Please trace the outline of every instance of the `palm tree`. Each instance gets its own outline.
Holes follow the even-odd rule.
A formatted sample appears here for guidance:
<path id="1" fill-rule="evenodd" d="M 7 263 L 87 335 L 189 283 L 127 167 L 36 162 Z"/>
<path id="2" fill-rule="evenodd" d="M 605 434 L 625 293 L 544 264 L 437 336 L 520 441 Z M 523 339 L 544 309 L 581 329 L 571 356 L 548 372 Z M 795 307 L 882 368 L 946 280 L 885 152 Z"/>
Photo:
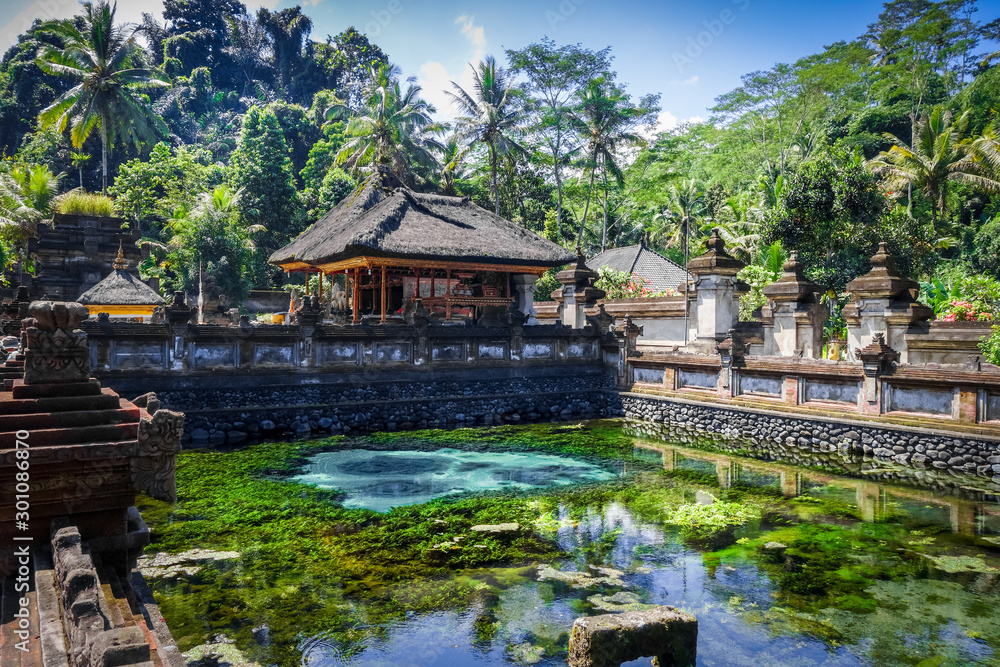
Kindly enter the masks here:
<path id="1" fill-rule="evenodd" d="M 718 216 L 713 221 L 713 226 L 719 230 L 719 234 L 726 241 L 726 249 L 737 258 L 749 263 L 759 246 L 761 238 L 762 218 L 762 209 L 753 202 L 752 196 L 749 192 L 743 191 L 727 198 Z"/>
<path id="2" fill-rule="evenodd" d="M 996 122 L 986 129 L 981 136 L 973 140 L 970 147 L 970 156 L 973 161 L 978 163 L 982 167 L 976 170 L 975 175 L 988 178 L 993 181 L 1000 181 L 1000 122 Z M 984 184 L 987 189 L 990 185 Z"/>
<path id="3" fill-rule="evenodd" d="M 13 244 L 18 251 L 19 269 L 23 277 L 24 258 L 23 251 L 28 237 L 34 235 L 38 223 L 51 213 L 54 199 L 58 191 L 58 183 L 60 176 L 53 175 L 46 165 L 33 165 L 26 167 L 16 167 L 8 174 L 0 174 L 0 236 Z"/>
<path id="4" fill-rule="evenodd" d="M 444 194 L 453 196 L 457 194 L 455 186 L 455 179 L 464 177 L 464 161 L 468 154 L 468 146 L 464 145 L 458 133 L 452 133 L 442 145 L 440 178 L 441 182 L 441 189 Z"/>
<path id="5" fill-rule="evenodd" d="M 400 71 L 395 65 L 384 64 L 371 70 L 372 81 L 361 109 L 355 115 L 344 103 L 336 104 L 327 112 L 328 119 L 349 117 L 345 133 L 348 139 L 336 156 L 336 164 L 346 164 L 354 173 L 361 167 L 372 165 L 388 167 L 402 180 L 410 181 L 412 174 L 409 163 L 411 159 L 430 169 L 436 162 L 430 148 L 441 148 L 440 144 L 430 135 L 442 129 L 432 121 L 430 114 L 435 112 L 435 108 L 420 97 L 421 87 L 413 83 L 411 77 L 405 91 L 401 87 L 398 76 Z"/>
<path id="6" fill-rule="evenodd" d="M 142 46 L 135 40 L 139 25 L 114 25 L 116 6 L 100 0 L 95 4 L 84 2 L 80 29 L 72 20 L 53 21 L 45 24 L 46 28 L 63 41 L 63 48 L 48 46 L 42 49 L 35 63 L 46 73 L 70 78 L 79 82 L 39 114 L 41 127 L 54 126 L 61 132 L 71 125 L 71 140 L 74 148 L 81 148 L 95 127 L 99 127 L 102 147 L 102 187 L 107 188 L 107 157 L 109 145 L 116 137 L 126 142 L 130 139 L 137 148 L 143 143 L 153 143 L 167 132 L 166 125 L 139 96 L 139 88 L 150 85 L 168 85 L 169 81 L 161 73 L 141 66 Z"/>
<path id="7" fill-rule="evenodd" d="M 579 104 L 570 117 L 572 126 L 586 139 L 586 165 L 590 170 L 590 177 L 583 217 L 578 235 L 578 246 L 582 243 L 596 173 L 599 168 L 603 176 L 604 214 L 601 251 L 607 248 L 608 215 L 608 178 L 609 172 L 620 186 L 624 186 L 624 176 L 616 160 L 616 150 L 625 145 L 644 145 L 644 141 L 634 130 L 650 113 L 651 109 L 634 106 L 626 93 L 604 77 L 600 77 L 591 81 L 579 94 Z"/>
<path id="8" fill-rule="evenodd" d="M 519 130 L 522 116 L 512 96 L 512 83 L 503 69 L 498 66 L 493 56 L 488 56 L 475 67 L 471 65 L 474 77 L 474 88 L 471 94 L 453 81 L 454 92 L 446 92 L 461 112 L 458 131 L 471 145 L 482 144 L 487 147 L 495 202 L 495 213 L 499 215 L 498 163 L 501 158 L 524 154 L 526 150 L 514 139 Z"/>
<path id="9" fill-rule="evenodd" d="M 14 167 L 9 174 L 0 174 L 0 235 L 19 244 L 35 233 L 36 225 L 51 213 L 53 200 L 57 194 L 59 177 L 55 175 L 44 165 L 23 166 Z"/>
<path id="10" fill-rule="evenodd" d="M 83 190 L 83 180 L 82 173 L 83 167 L 91 158 L 91 156 L 84 152 L 79 150 L 73 150 L 71 154 L 71 161 L 73 166 L 77 168 L 79 179 L 79 187 Z"/>
<path id="11" fill-rule="evenodd" d="M 913 126 L 913 145 L 909 146 L 894 135 L 886 133 L 884 137 L 895 145 L 867 163 L 874 173 L 884 177 L 888 189 L 909 192 L 916 186 L 930 199 L 933 225 L 936 231 L 938 218 L 947 215 L 947 196 L 951 182 L 968 184 L 987 192 L 1000 192 L 1000 182 L 990 175 L 988 165 L 975 157 L 971 143 L 965 137 L 969 116 L 968 110 L 954 120 L 951 113 L 939 106 L 921 117 Z M 985 149 L 985 144 L 980 144 L 981 149 Z"/>
<path id="12" fill-rule="evenodd" d="M 170 252 L 169 264 L 187 289 L 200 282 L 202 270 L 213 276 L 225 293 L 236 300 L 246 294 L 248 283 L 246 276 L 251 269 L 252 257 L 257 248 L 254 237 L 267 230 L 261 225 L 244 225 L 239 219 L 237 206 L 243 190 L 235 190 L 223 184 L 198 196 L 198 204 L 192 209 L 185 207 L 177 209 L 167 224 L 169 235 L 167 246 Z"/>

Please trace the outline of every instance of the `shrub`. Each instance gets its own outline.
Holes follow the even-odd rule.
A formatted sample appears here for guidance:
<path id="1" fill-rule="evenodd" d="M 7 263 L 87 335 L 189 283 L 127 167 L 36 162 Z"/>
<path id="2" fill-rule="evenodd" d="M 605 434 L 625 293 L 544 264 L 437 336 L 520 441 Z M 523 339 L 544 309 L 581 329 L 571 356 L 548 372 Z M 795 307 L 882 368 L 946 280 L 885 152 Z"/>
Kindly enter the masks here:
<path id="1" fill-rule="evenodd" d="M 984 309 L 983 305 L 972 302 L 960 300 L 953 300 L 942 318 L 945 322 L 966 321 L 993 321 L 993 314 L 988 309 Z"/>
<path id="2" fill-rule="evenodd" d="M 533 299 L 536 302 L 540 302 L 553 301 L 551 293 L 560 288 L 562 284 L 554 277 L 558 271 L 556 267 L 545 272 L 535 286 L 536 287 Z"/>
<path id="3" fill-rule="evenodd" d="M 979 346 L 989 363 L 1000 366 L 1000 326 L 994 326 L 991 335 L 982 339 Z"/>
<path id="4" fill-rule="evenodd" d="M 661 296 L 671 296 L 677 294 L 676 290 L 670 289 L 662 291 L 655 291 L 650 288 L 650 280 L 632 273 L 618 271 L 609 267 L 603 266 L 598 269 L 599 277 L 594 286 L 605 291 L 607 299 L 632 298 L 647 298 Z"/>
<path id="5" fill-rule="evenodd" d="M 57 198 L 55 210 L 59 213 L 66 214 L 87 215 L 101 217 L 112 217 L 114 213 L 114 205 L 113 200 L 103 194 L 87 193 L 77 189 L 69 192 Z"/>
<path id="6" fill-rule="evenodd" d="M 921 301 L 933 308 L 938 320 L 951 321 L 986 321 L 995 319 L 1000 313 L 1000 282 L 990 276 L 969 274 L 962 265 L 944 266 L 938 271 L 938 275 L 930 281 L 921 284 Z"/>

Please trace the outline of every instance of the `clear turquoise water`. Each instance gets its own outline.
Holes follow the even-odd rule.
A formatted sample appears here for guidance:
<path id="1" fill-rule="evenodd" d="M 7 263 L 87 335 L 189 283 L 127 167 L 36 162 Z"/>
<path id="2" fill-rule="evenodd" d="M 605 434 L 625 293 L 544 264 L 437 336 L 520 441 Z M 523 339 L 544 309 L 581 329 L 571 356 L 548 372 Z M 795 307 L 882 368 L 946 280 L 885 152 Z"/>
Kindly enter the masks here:
<path id="1" fill-rule="evenodd" d="M 617 476 L 604 468 L 568 457 L 534 453 L 465 451 L 446 448 L 433 451 L 391 451 L 360 449 L 349 449 L 322 453 L 314 457 L 305 465 L 303 473 L 294 477 L 295 481 L 344 492 L 343 506 L 351 508 L 363 508 L 385 513 L 396 506 L 424 503 L 436 498 L 464 493 L 511 489 L 527 490 L 549 486 L 606 481 Z"/>
<path id="2" fill-rule="evenodd" d="M 152 524 L 154 544 L 179 530 L 192 535 L 182 547 L 231 548 L 243 552 L 237 560 L 206 564 L 198 574 L 151 582 L 157 599 L 183 650 L 224 633 L 257 665 L 325 667 L 565 666 L 569 632 L 575 617 L 607 613 L 609 598 L 676 606 L 698 617 L 698 665 L 760 667 L 834 665 L 945 667 L 1000 665 L 1000 489 L 985 479 L 911 469 L 834 453 L 804 452 L 796 465 L 776 461 L 772 444 L 704 437 L 693 446 L 690 434 L 624 426 L 619 422 L 594 422 L 577 426 L 551 425 L 363 437 L 306 459 L 295 480 L 346 492 L 340 504 L 386 513 L 363 513 L 353 534 L 340 516 L 314 542 L 279 540 L 301 523 L 300 511 L 277 507 L 273 515 L 236 495 L 255 515 L 245 524 L 276 542 L 273 548 L 219 527 L 211 491 L 230 460 L 234 476 L 259 465 L 273 505 L 302 496 L 302 488 L 255 460 L 285 444 L 264 445 L 259 452 L 213 453 L 208 467 L 205 453 L 182 452 L 178 465 L 181 501 L 177 508 L 142 509 Z M 429 564 L 430 550 L 398 566 L 413 573 L 397 578 L 366 573 L 405 546 L 408 533 L 432 528 L 465 538 L 453 548 L 458 556 L 477 551 L 478 538 L 467 531 L 478 519 L 444 511 L 474 494 L 489 502 L 524 498 L 524 532 L 560 550 L 555 559 L 486 562 L 473 566 Z M 679 518 L 729 506 L 757 508 L 755 512 L 719 529 L 698 529 Z M 396 528 L 371 535 L 364 528 L 384 522 Z M 597 567 L 619 571 L 618 577 L 598 579 Z M 367 550 L 351 551 L 354 539 L 366 539 Z M 266 642 L 251 630 L 268 628 Z"/>

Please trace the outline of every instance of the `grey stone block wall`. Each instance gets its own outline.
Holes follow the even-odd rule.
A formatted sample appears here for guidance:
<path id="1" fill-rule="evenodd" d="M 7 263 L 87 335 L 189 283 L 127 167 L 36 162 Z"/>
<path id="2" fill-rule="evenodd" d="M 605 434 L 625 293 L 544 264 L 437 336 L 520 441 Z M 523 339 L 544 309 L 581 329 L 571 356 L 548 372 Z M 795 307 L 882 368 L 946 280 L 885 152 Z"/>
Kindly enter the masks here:
<path id="1" fill-rule="evenodd" d="M 164 407 L 181 410 L 186 414 L 184 442 L 189 446 L 243 442 L 249 439 L 296 435 L 300 437 L 370 432 L 381 430 L 400 430 L 608 417 L 620 416 L 617 393 L 611 390 L 615 378 L 599 375 L 579 377 L 567 376 L 474 381 L 400 382 L 359 382 L 316 385 L 291 385 L 254 389 L 223 390 L 219 389 L 166 391 L 156 394 Z"/>
<path id="2" fill-rule="evenodd" d="M 660 398 L 623 394 L 621 398 L 622 411 L 628 419 L 677 425 L 727 436 L 748 438 L 760 443 L 780 445 L 773 457 L 795 463 L 792 453 L 839 453 L 848 457 L 866 457 L 921 469 L 933 469 L 983 477 L 1000 484 L 1000 442 L 952 435 L 947 432 L 878 426 L 857 422 L 814 419 Z"/>

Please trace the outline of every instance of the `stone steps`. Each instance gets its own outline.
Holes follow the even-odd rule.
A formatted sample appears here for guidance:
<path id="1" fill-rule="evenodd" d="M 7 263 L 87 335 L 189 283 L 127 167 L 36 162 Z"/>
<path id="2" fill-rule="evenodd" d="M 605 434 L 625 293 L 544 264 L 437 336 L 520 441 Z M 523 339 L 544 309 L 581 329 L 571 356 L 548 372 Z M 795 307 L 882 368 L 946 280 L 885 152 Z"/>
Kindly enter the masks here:
<path id="1" fill-rule="evenodd" d="M 64 428 L 37 428 L 27 427 L 30 433 L 30 447 L 56 446 L 79 443 L 106 442 L 116 442 L 138 439 L 138 421 L 130 423 L 110 424 Z M 13 449 L 16 445 L 16 433 L 0 433 L 0 449 Z"/>
<path id="2" fill-rule="evenodd" d="M 17 399 L 12 398 L 9 392 L 0 393 L 0 415 L 73 412 L 85 410 L 114 410 L 126 404 L 116 393 L 106 389 L 101 395 L 93 396 L 60 397 Z"/>
<path id="3" fill-rule="evenodd" d="M 0 431 L 30 430 L 44 424 L 58 424 L 59 428 L 72 428 L 105 425 L 114 425 L 138 421 L 140 417 L 140 408 L 97 409 L 78 411 L 42 412 L 36 413 L 0 415 Z"/>
<path id="4" fill-rule="evenodd" d="M 11 390 L 12 398 L 19 399 L 39 398 L 55 396 L 65 397 L 86 396 L 97 396 L 103 394 L 101 385 L 98 380 L 92 378 L 87 381 L 81 382 L 54 384 L 36 384 L 26 385 L 23 380 L 14 380 Z"/>

